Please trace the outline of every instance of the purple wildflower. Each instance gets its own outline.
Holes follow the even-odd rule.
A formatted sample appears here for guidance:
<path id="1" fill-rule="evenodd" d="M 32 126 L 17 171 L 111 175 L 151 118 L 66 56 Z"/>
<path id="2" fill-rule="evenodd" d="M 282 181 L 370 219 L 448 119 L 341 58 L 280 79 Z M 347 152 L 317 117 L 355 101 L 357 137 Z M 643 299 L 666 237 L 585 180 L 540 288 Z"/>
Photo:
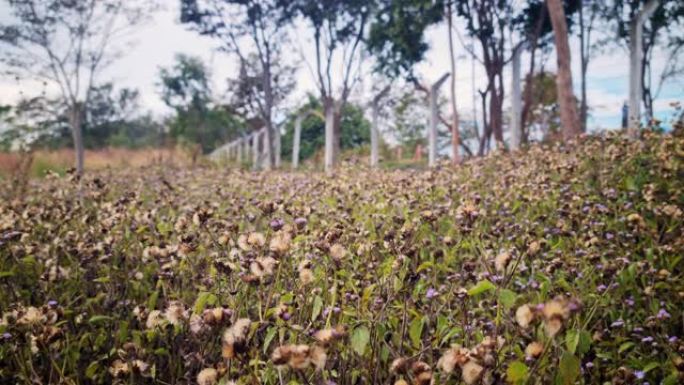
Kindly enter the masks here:
<path id="1" fill-rule="evenodd" d="M 439 294 L 440 293 L 436 290 L 432 288 L 429 288 L 426 293 L 426 299 L 431 299 L 437 297 Z"/>
<path id="2" fill-rule="evenodd" d="M 270 228 L 271 226 L 272 230 L 277 231 L 281 229 L 284 225 L 285 223 L 282 219 L 278 218 L 275 219 L 273 219 L 270 223 Z"/>
<path id="3" fill-rule="evenodd" d="M 618 328 L 624 326 L 624 321 L 621 319 L 619 319 L 615 321 L 610 325 L 613 328 Z"/>
<path id="4" fill-rule="evenodd" d="M 305 227 L 307 223 L 307 219 L 302 217 L 299 217 L 294 220 L 295 225 L 300 229 L 304 228 Z"/>
<path id="5" fill-rule="evenodd" d="M 645 377 L 645 373 L 642 371 L 635 371 L 634 374 L 635 375 L 637 379 L 643 379 Z"/>
<path id="6" fill-rule="evenodd" d="M 659 319 L 666 319 L 671 317 L 671 316 L 666 310 L 661 308 L 658 313 L 656 317 Z"/>

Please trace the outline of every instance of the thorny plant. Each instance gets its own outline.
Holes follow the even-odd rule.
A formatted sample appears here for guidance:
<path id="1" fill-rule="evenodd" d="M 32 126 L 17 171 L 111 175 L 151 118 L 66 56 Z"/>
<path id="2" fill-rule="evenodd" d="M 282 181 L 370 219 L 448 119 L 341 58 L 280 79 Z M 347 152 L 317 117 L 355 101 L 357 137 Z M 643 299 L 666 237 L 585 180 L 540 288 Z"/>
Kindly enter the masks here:
<path id="1" fill-rule="evenodd" d="M 0 203 L 0 382 L 29 384 L 151 383 L 170 384 L 468 384 L 681 383 L 684 379 L 683 317 L 684 299 L 682 212 L 684 201 L 684 140 L 672 135 L 649 135 L 637 142 L 615 135 L 582 138 L 573 148 L 533 146 L 526 153 L 498 154 L 470 161 L 458 169 L 440 168 L 429 171 L 383 171 L 343 170 L 336 176 L 201 169 L 168 171 L 152 169 L 88 175 L 81 181 L 55 176 L 33 182 L 24 196 Z"/>

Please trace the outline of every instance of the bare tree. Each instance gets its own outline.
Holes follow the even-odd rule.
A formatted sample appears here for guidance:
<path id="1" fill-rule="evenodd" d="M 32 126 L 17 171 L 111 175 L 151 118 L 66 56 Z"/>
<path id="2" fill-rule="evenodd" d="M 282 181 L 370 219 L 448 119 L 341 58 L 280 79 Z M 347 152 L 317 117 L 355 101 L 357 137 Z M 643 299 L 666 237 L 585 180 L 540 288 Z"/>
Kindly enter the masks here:
<path id="1" fill-rule="evenodd" d="M 354 87 L 359 80 L 361 67 L 358 63 L 361 61 L 365 35 L 372 10 L 368 2 L 363 0 L 315 2 L 307 0 L 293 1 L 297 11 L 310 26 L 313 33 L 313 40 L 315 51 L 315 63 L 313 67 L 307 62 L 316 83 L 323 106 L 325 118 L 325 168 L 328 173 L 333 169 L 340 152 L 340 121 L 343 108 L 347 102 Z M 334 72 L 334 66 L 339 69 Z"/>
<path id="2" fill-rule="evenodd" d="M 456 92 L 456 61 L 454 49 L 453 34 L 453 22 L 452 3 L 451 1 L 447 3 L 447 20 L 448 34 L 449 52 L 451 77 L 450 92 L 450 101 L 452 114 L 451 125 L 451 131 L 452 139 L 451 143 L 452 149 L 452 162 L 456 164 L 460 163 L 461 159 L 459 152 L 460 151 L 459 146 L 460 139 L 459 130 L 459 117 L 457 109 Z"/>
<path id="3" fill-rule="evenodd" d="M 268 169 L 277 163 L 275 155 L 279 132 L 274 122 L 276 108 L 288 94 L 292 87 L 290 80 L 293 70 L 282 62 L 282 48 L 287 36 L 284 28 L 287 24 L 290 6 L 278 0 L 181 0 L 181 21 L 190 25 L 199 33 L 219 39 L 222 43 L 221 49 L 236 55 L 241 63 L 240 75 L 236 83 L 236 97 L 243 102 L 243 107 L 259 118 L 267 128 L 264 140 L 265 153 L 269 155 L 264 164 Z M 245 50 L 246 46 L 251 47 L 252 51 Z"/>
<path id="4" fill-rule="evenodd" d="M 150 2 L 142 3 L 136 0 L 8 0 L 9 9 L 16 23 L 0 26 L 0 44 L 7 48 L 0 60 L 9 73 L 17 77 L 43 81 L 58 88 L 61 100 L 68 112 L 68 119 L 73 139 L 76 156 L 76 169 L 78 174 L 82 174 L 84 166 L 84 148 L 82 128 L 86 118 L 86 109 L 91 100 L 92 91 L 103 69 L 120 57 L 122 45 L 131 29 L 142 22 L 148 14 Z"/>
<path id="5" fill-rule="evenodd" d="M 580 119 L 582 132 L 586 132 L 587 128 L 588 106 L 586 80 L 589 63 L 591 58 L 592 44 L 592 32 L 594 28 L 594 24 L 599 14 L 599 5 L 595 2 L 589 2 L 585 5 L 585 1 L 581 1 L 578 7 L 579 31 L 580 49 L 581 77 L 580 76 L 581 86 Z M 585 17 L 585 7 L 588 7 L 589 15 L 588 21 Z"/>
<path id="6" fill-rule="evenodd" d="M 562 132 L 564 140 L 568 140 L 581 133 L 581 126 L 577 112 L 576 103 L 572 88 L 572 77 L 570 65 L 570 50 L 568 40 L 568 33 L 564 10 L 560 0 L 547 0 L 547 5 L 552 25 L 553 25 L 557 59 L 558 71 L 556 79 L 557 85 L 558 98 L 560 109 Z"/>
<path id="7" fill-rule="evenodd" d="M 640 112 L 643 82 L 643 63 L 642 65 L 644 55 L 643 48 L 643 24 L 657 8 L 659 4 L 659 0 L 649 0 L 630 22 L 630 40 L 629 44 L 630 60 L 629 91 L 629 130 L 632 136 L 636 135 L 641 122 L 641 114 Z"/>

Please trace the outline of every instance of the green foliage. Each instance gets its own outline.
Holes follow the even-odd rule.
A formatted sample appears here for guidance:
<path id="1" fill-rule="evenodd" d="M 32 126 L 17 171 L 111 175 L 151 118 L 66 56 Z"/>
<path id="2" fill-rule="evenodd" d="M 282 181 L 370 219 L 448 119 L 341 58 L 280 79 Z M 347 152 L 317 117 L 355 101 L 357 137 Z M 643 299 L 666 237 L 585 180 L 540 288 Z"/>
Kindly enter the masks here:
<path id="1" fill-rule="evenodd" d="M 453 169 L 374 171 L 341 168 L 335 179 L 321 173 L 251 173 L 210 168 L 112 171 L 89 174 L 78 180 L 68 176 L 37 180 L 21 197 L 0 200 L 0 383 L 197 383 L 199 373 L 220 373 L 217 382 L 276 384 L 333 381 L 341 385 L 395 383 L 398 377 L 413 379 L 421 369 L 436 383 L 452 384 L 507 380 L 511 383 L 574 384 L 635 383 L 637 376 L 650 383 L 676 384 L 682 381 L 680 328 L 684 286 L 682 189 L 684 138 L 646 132 L 640 141 L 613 134 L 583 138 L 570 149 L 533 145 L 525 153 L 498 153 Z"/>
<path id="2" fill-rule="evenodd" d="M 425 40 L 425 30 L 430 26 L 439 22 L 443 19 L 445 5 L 443 0 L 379 0 L 378 4 L 379 10 L 371 25 L 368 46 L 377 59 L 376 69 L 393 77 L 400 75 L 413 76 L 413 67 L 422 60 L 429 47 Z"/>
<path id="3" fill-rule="evenodd" d="M 163 67 L 160 71 L 160 89 L 162 98 L 167 105 L 176 110 L 176 116 L 168 122 L 171 136 L 177 140 L 199 144 L 203 152 L 207 153 L 234 138 L 240 135 L 246 131 L 245 124 L 226 107 L 213 104 L 208 71 L 201 59 L 185 55 L 179 54 L 173 67 L 169 69 Z"/>
<path id="4" fill-rule="evenodd" d="M 325 135 L 325 124 L 322 118 L 323 114 L 322 108 L 320 102 L 310 95 L 308 103 L 299 110 L 302 111 L 311 111 L 306 118 L 302 120 L 300 147 L 300 160 L 305 160 L 310 158 L 324 147 Z M 342 150 L 347 150 L 357 148 L 370 142 L 370 123 L 365 117 L 363 111 L 360 107 L 348 103 L 343 110 L 340 123 L 341 135 L 340 141 Z M 295 116 L 291 116 L 285 124 L 285 132 L 282 137 L 281 156 L 285 159 L 291 159 L 294 132 Z"/>

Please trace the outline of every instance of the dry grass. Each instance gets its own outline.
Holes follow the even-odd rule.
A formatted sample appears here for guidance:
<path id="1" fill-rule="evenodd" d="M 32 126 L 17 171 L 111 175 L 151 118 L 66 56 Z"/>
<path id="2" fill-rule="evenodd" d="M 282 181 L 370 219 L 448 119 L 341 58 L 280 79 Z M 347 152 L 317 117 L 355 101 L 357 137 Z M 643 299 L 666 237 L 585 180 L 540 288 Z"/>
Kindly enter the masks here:
<path id="1" fill-rule="evenodd" d="M 150 148 L 133 150 L 122 148 L 107 148 L 98 150 L 86 150 L 85 157 L 85 166 L 87 170 L 98 170 L 110 168 L 116 169 L 121 168 L 141 167 L 161 163 L 175 165 L 184 165 L 190 163 L 190 157 L 185 151 L 175 148 Z M 70 149 L 60 149 L 58 150 L 39 150 L 34 152 L 29 175 L 35 177 L 42 176 L 49 170 L 60 173 L 74 166 L 74 151 Z M 22 160 L 28 154 L 12 153 L 0 153 L 0 177 L 14 176 L 20 167 Z"/>

